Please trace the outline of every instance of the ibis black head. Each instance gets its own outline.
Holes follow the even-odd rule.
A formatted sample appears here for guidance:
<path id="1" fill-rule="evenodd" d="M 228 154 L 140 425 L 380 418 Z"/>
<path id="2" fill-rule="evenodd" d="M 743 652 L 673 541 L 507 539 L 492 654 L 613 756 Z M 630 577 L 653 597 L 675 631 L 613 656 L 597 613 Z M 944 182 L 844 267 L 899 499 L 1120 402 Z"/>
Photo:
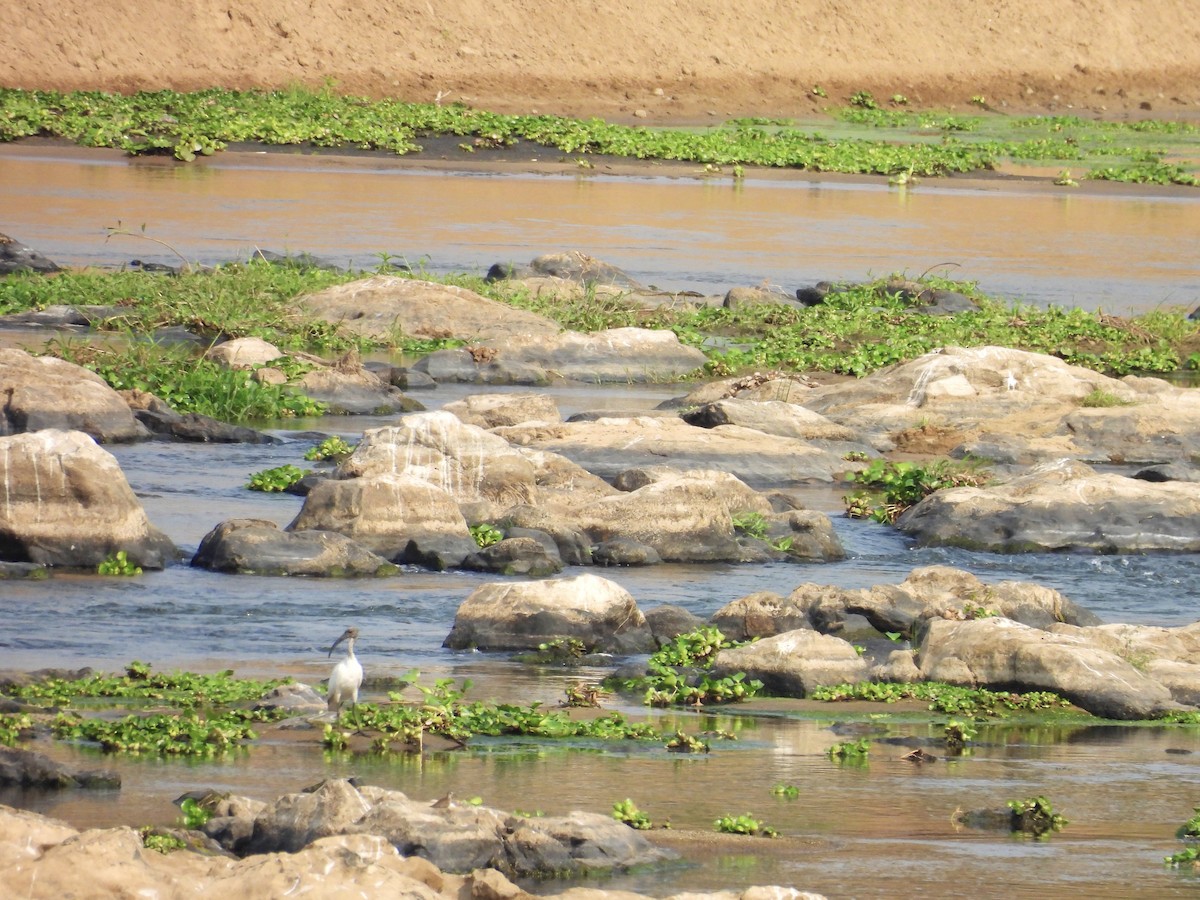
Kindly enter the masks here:
<path id="1" fill-rule="evenodd" d="M 334 649 L 344 641 L 352 641 L 358 638 L 359 630 L 355 627 L 348 627 L 343 633 L 333 644 L 329 650 L 327 656 L 331 656 Z"/>

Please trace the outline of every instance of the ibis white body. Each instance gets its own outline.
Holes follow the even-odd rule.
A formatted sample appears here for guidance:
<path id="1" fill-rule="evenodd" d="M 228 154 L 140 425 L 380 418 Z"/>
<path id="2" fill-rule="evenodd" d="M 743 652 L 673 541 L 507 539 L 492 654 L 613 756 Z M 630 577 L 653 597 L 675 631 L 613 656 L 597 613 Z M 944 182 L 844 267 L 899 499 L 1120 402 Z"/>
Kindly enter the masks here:
<path id="1" fill-rule="evenodd" d="M 348 703 L 352 708 L 357 702 L 358 694 L 363 678 L 363 669 L 355 655 L 354 648 L 358 633 L 357 628 L 349 628 L 332 644 L 328 655 L 332 655 L 333 650 L 342 642 L 346 642 L 346 655 L 333 668 L 328 683 L 327 706 L 329 710 L 336 713 L 339 720 L 342 706 Z"/>

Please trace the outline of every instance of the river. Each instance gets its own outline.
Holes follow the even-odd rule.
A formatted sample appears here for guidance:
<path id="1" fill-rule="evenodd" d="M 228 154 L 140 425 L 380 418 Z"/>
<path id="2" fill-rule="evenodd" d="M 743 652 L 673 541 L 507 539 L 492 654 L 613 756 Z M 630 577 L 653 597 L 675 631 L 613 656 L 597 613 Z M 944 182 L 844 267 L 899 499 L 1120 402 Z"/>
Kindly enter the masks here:
<path id="1" fill-rule="evenodd" d="M 2 147 L 0 165 L 4 231 L 66 264 L 110 265 L 127 258 L 172 260 L 153 243 L 104 235 L 119 220 L 207 263 L 253 249 L 302 250 L 368 267 L 377 252 L 399 253 L 435 272 L 472 271 L 558 249 L 581 249 L 662 288 L 715 292 L 764 280 L 791 288 L 823 278 L 853 278 L 955 262 L 954 276 L 979 280 L 985 290 L 1035 302 L 1146 309 L 1200 300 L 1195 262 L 1200 206 L 1191 197 L 1130 191 L 1072 194 L 1024 183 L 924 183 L 903 192 L 875 183 L 748 177 L 745 183 L 647 176 L 632 180 L 593 175 L 509 176 L 414 171 L 372 158 L 228 155 L 191 168 L 41 147 Z M 551 813 L 577 808 L 602 812 L 629 796 L 658 823 L 668 818 L 684 863 L 601 883 L 659 894 L 777 882 L 838 897 L 1075 895 L 1120 897 L 1194 894 L 1196 881 L 1164 868 L 1161 857 L 1180 848 L 1173 832 L 1200 802 L 1200 735 L 1192 728 L 988 726 L 969 755 L 920 767 L 900 759 L 904 748 L 876 742 L 867 767 L 837 766 L 824 755 L 843 710 L 804 716 L 784 704 L 747 716 L 734 709 L 670 714 L 682 727 L 734 730 L 740 739 L 687 758 L 655 748 L 551 747 L 520 741 L 480 741 L 472 750 L 386 760 L 329 758 L 311 745 L 269 736 L 242 755 L 199 763 L 106 758 L 125 778 L 120 793 L 0 796 L 82 825 L 169 823 L 178 813 L 169 800 L 187 790 L 210 786 L 267 799 L 334 774 L 350 774 L 430 800 L 453 790 L 499 808 Z M 472 696 L 554 704 L 568 683 L 599 678 L 601 671 L 534 670 L 498 656 L 441 649 L 459 603 L 490 575 L 409 571 L 392 580 L 342 581 L 224 576 L 178 566 L 130 579 L 58 576 L 43 582 L 1 581 L 0 668 L 119 666 L 136 658 L 162 669 L 219 670 L 320 681 L 330 670 L 325 650 L 348 623 L 360 627 L 359 654 L 370 675 L 471 678 Z M 967 568 L 986 581 L 1020 579 L 1055 587 L 1107 620 L 1174 626 L 1195 621 L 1197 556 L 996 555 L 913 548 L 889 528 L 839 517 L 839 491 L 813 487 L 809 503 L 830 513 L 850 555 L 844 562 L 819 565 L 679 566 L 604 571 L 647 608 L 670 601 L 704 615 L 757 589 L 787 593 L 803 581 L 857 587 L 901 581 L 914 566 L 941 563 Z M 144 444 L 111 448 L 152 519 L 189 553 L 218 521 L 249 515 L 289 523 L 302 501 L 243 489 L 251 472 L 301 459 L 311 428 L 355 439 L 378 419 L 293 422 L 277 447 Z M 1044 843 L 957 828 L 950 822 L 954 810 L 996 806 L 1041 793 L 1072 822 Z M 550 390 L 565 415 L 599 407 L 649 408 L 682 390 L 666 385 L 600 388 L 575 385 Z M 782 832 L 779 840 L 705 838 L 716 816 L 750 812 Z M 869 721 L 897 737 L 928 737 L 931 726 L 885 710 Z M 416 396 L 433 409 L 474 389 L 443 386 Z M 51 752 L 100 764 L 89 749 L 57 746 Z M 771 794 L 781 782 L 800 788 L 796 801 Z M 627 699 L 607 704 L 637 714 Z"/>

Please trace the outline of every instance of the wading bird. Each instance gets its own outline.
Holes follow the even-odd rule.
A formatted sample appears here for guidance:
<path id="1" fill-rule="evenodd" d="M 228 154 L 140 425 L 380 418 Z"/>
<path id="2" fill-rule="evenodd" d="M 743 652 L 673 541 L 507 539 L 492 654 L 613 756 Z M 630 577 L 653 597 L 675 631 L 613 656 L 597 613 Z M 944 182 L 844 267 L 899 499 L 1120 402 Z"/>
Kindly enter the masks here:
<path id="1" fill-rule="evenodd" d="M 358 628 L 350 627 L 338 638 L 330 648 L 328 656 L 332 655 L 333 650 L 344 641 L 346 645 L 346 655 L 334 667 L 329 678 L 327 704 L 329 711 L 335 711 L 340 724 L 341 707 L 348 702 L 352 712 L 357 702 L 359 689 L 363 679 L 363 670 L 354 653 L 354 647 L 358 634 Z"/>

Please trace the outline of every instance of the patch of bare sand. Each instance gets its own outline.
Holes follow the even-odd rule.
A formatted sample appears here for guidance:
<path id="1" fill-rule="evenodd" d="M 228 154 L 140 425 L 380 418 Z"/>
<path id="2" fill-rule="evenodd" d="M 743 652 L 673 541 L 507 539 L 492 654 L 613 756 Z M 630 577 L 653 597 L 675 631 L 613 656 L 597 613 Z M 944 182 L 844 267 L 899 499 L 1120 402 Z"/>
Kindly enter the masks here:
<path id="1" fill-rule="evenodd" d="M 31 0 L 0 5 L 0 85 L 27 89 L 102 90 L 233 88 L 333 85 L 337 91 L 426 102 L 460 102 L 504 112 L 534 112 L 678 123 L 739 115 L 810 116 L 862 89 L 884 99 L 902 93 L 915 105 L 964 109 L 978 96 L 997 109 L 1162 117 L 1200 115 L 1200 23 L 1193 0 L 994 0 L 967 4 L 954 0 L 748 0 L 742 3 L 663 0 L 364 0 L 351 5 L 325 0 L 193 0 Z M 818 84 L 829 94 L 826 100 L 811 93 Z"/>

